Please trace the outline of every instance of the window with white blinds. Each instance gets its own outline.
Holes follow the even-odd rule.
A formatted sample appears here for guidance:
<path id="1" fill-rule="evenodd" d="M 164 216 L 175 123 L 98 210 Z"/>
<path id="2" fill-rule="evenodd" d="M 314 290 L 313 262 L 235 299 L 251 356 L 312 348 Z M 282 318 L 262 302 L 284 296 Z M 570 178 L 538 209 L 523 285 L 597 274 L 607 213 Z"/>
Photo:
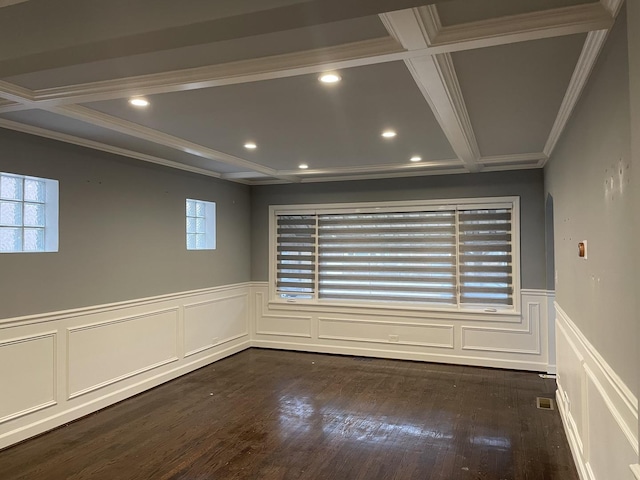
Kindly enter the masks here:
<path id="1" fill-rule="evenodd" d="M 426 204 L 421 207 L 412 202 L 402 205 L 362 208 L 353 205 L 324 211 L 318 206 L 309 206 L 308 211 L 287 212 L 285 207 L 274 208 L 275 236 L 275 288 L 277 297 L 286 300 L 403 302 L 453 308 L 483 306 L 510 308 L 514 306 L 515 273 L 519 259 L 515 257 L 517 200 L 493 202 L 489 199 L 479 199 L 475 204 L 466 199 L 463 204 Z"/>

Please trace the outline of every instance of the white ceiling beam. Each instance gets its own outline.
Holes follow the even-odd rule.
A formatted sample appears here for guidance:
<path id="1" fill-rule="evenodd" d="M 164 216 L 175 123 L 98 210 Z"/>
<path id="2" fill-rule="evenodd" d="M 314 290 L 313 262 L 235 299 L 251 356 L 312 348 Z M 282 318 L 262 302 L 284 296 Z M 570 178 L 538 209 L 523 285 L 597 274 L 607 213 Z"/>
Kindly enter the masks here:
<path id="1" fill-rule="evenodd" d="M 67 86 L 36 90 L 33 94 L 37 104 L 42 107 L 75 103 L 82 103 L 127 97 L 134 95 L 147 95 L 213 87 L 289 77 L 323 72 L 327 70 L 340 69 L 400 60 L 407 56 L 404 50 L 393 38 L 385 37 L 325 48 L 187 69 L 153 74 Z"/>
<path id="2" fill-rule="evenodd" d="M 294 182 L 299 180 L 295 178 L 279 176 L 276 170 L 241 158 L 218 151 L 209 148 L 147 127 L 78 105 L 68 105 L 50 108 L 51 112 L 134 137 L 181 151 L 210 160 L 219 161 L 227 164 L 250 169 L 271 176 Z"/>
<path id="3" fill-rule="evenodd" d="M 42 107 L 123 98 L 134 95 L 147 95 L 281 78 L 316 73 L 331 69 L 340 69 L 408 59 L 429 55 L 448 53 L 457 51 L 609 28 L 613 22 L 609 8 L 597 3 L 582 5 L 464 24 L 460 26 L 442 27 L 438 19 L 436 9 L 433 5 L 383 14 L 380 17 L 391 34 L 403 44 L 406 50 L 391 37 L 379 38 L 319 49 L 195 68 L 66 86 L 41 89 L 32 92 L 35 104 Z M 394 18 L 404 24 L 409 17 L 416 26 L 410 31 L 397 32 L 386 18 Z M 611 4 L 620 0 L 602 0 Z"/>
<path id="4" fill-rule="evenodd" d="M 509 16 L 445 27 L 441 27 L 431 39 L 430 46 L 435 49 L 444 48 L 449 52 L 494 46 L 512 43 L 587 32 L 595 30 L 608 29 L 613 25 L 614 18 L 610 10 L 599 3 L 590 3 L 580 5 Z M 435 8 L 420 7 L 415 10 L 419 16 L 428 18 Z"/>
<path id="5" fill-rule="evenodd" d="M 457 159 L 445 159 L 447 160 L 428 161 L 424 161 L 412 163 L 396 164 L 367 165 L 348 167 L 332 167 L 301 170 L 279 170 L 278 173 L 282 175 L 297 175 L 302 178 L 317 175 L 347 175 L 361 173 L 374 173 L 396 171 L 407 171 L 420 170 L 449 167 L 461 167 L 462 163 Z"/>
<path id="6" fill-rule="evenodd" d="M 404 60 L 416 83 L 432 110 L 438 122 L 456 154 L 470 172 L 478 171 L 481 167 L 477 162 L 480 156 L 479 150 L 452 60 L 449 53 L 417 56 Z M 382 20 L 389 33 L 395 38 L 409 51 L 418 51 L 429 47 L 432 42 L 431 36 L 440 23 L 436 9 L 423 8 L 398 11 L 381 15 Z"/>

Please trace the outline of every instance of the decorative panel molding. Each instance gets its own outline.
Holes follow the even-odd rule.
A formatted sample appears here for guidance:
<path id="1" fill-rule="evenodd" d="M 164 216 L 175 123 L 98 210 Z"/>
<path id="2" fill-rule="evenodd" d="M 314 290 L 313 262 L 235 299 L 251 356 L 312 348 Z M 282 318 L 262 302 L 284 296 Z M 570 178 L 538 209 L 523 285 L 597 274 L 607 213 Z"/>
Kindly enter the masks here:
<path id="1" fill-rule="evenodd" d="M 319 333 L 318 338 L 333 340 L 348 340 L 352 341 L 404 345 L 423 347 L 454 348 L 454 325 L 444 325 L 417 323 L 409 323 L 394 321 L 360 320 L 339 318 L 319 317 Z"/>
<path id="2" fill-rule="evenodd" d="M 253 282 L 255 312 L 252 345 L 258 347 L 412 360 L 550 372 L 555 372 L 555 355 L 553 367 L 549 365 L 549 343 L 554 342 L 553 333 L 548 328 L 549 301 L 553 299 L 553 291 L 523 289 L 518 303 L 524 307 L 523 313 L 449 311 L 384 305 L 380 306 L 352 303 L 328 304 L 269 302 L 269 282 Z"/>
<path id="3" fill-rule="evenodd" d="M 252 312 L 250 299 L 251 283 L 242 283 L 76 309 L 0 320 L 0 377 L 3 381 L 0 391 L 0 449 L 71 421 L 250 347 L 248 327 Z M 186 344 L 190 349 L 188 358 L 181 353 Z M 220 341 L 210 346 L 211 342 L 216 336 Z M 5 390 L 5 378 L 10 382 Z M 58 338 L 57 332 L 66 333 Z"/>
<path id="4" fill-rule="evenodd" d="M 633 466 L 638 460 L 638 399 L 557 303 L 556 305 L 557 319 L 556 323 L 558 358 L 558 381 L 557 401 L 572 452 L 582 480 L 635 480 Z"/>
<path id="5" fill-rule="evenodd" d="M 39 411 L 56 404 L 57 389 L 56 370 L 56 348 L 57 332 L 48 332 L 0 341 L 0 378 L 2 382 L 0 393 L 0 424 Z"/>
<path id="6" fill-rule="evenodd" d="M 185 357 L 191 356 L 214 347 L 249 335 L 249 297 L 248 293 L 243 293 L 184 305 L 184 339 Z"/>
<path id="7" fill-rule="evenodd" d="M 264 310 L 265 296 L 263 292 L 257 292 L 255 302 L 257 315 L 256 318 L 256 335 L 265 335 L 292 337 L 311 338 L 311 317 L 303 316 L 272 314 L 265 314 Z"/>
<path id="8" fill-rule="evenodd" d="M 91 324 L 67 329 L 68 361 L 68 399 L 74 398 L 161 366 L 174 361 L 178 360 L 177 345 L 178 307 L 174 307 L 144 314 Z"/>
<path id="9" fill-rule="evenodd" d="M 540 355 L 541 351 L 540 318 L 540 303 L 527 303 L 527 314 L 523 319 L 523 328 L 519 329 L 495 327 L 467 326 L 462 326 L 462 350 L 473 350 Z"/>

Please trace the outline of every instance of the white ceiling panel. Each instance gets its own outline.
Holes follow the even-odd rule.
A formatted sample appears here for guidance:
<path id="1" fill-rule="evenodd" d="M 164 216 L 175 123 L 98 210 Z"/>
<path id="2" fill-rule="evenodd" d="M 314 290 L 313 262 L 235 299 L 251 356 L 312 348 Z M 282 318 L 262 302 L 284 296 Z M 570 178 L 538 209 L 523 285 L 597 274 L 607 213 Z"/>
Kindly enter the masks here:
<path id="1" fill-rule="evenodd" d="M 134 109 L 124 100 L 90 103 L 87 107 L 124 119 L 230 154 L 279 170 L 295 169 L 302 161 L 313 168 L 407 163 L 411 155 L 420 155 L 425 161 L 456 158 L 434 116 L 402 61 L 341 70 L 342 81 L 334 85 L 321 85 L 316 74 L 207 89 L 150 96 L 151 106 L 143 110 Z M 399 132 L 396 138 L 388 140 L 381 137 L 381 132 L 389 127 Z M 248 141 L 255 141 L 259 146 L 253 152 L 242 147 Z"/>
<path id="2" fill-rule="evenodd" d="M 7 113 L 0 116 L 0 121 L 4 119 L 84 139 L 156 157 L 162 159 L 219 173 L 230 173 L 244 170 L 243 169 L 223 163 L 199 157 L 154 143 L 88 124 L 83 122 L 45 111 L 35 110 Z"/>
<path id="3" fill-rule="evenodd" d="M 453 58 L 460 85 L 482 156 L 506 155 L 538 152 L 542 151 L 557 114 L 584 43 L 585 35 L 581 34 L 453 53 Z"/>

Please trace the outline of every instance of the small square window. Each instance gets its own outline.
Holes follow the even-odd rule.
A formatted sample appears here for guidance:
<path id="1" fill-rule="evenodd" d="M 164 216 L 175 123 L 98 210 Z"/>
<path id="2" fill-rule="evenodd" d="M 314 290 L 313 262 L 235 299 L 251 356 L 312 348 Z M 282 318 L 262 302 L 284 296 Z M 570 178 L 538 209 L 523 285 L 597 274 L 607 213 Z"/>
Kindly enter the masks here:
<path id="1" fill-rule="evenodd" d="M 214 250 L 216 247 L 216 204 L 212 202 L 190 199 L 186 199 L 186 245 L 188 250 Z"/>
<path id="2" fill-rule="evenodd" d="M 41 252 L 53 252 L 58 251 L 58 181 L 0 172 L 0 253 Z"/>

